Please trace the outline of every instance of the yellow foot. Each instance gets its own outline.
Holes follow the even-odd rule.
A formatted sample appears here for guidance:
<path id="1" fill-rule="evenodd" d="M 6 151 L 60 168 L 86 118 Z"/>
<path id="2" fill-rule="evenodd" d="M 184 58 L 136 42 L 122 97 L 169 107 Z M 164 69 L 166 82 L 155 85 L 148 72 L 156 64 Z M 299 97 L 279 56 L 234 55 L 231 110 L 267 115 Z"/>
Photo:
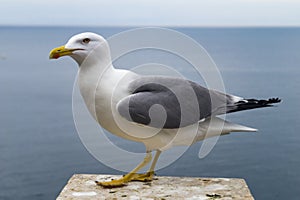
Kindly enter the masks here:
<path id="1" fill-rule="evenodd" d="M 97 185 L 101 186 L 105 188 L 110 188 L 121 187 L 125 186 L 128 181 L 127 179 L 123 178 L 115 180 L 105 182 L 101 182 L 95 181 Z"/>
<path id="2" fill-rule="evenodd" d="M 133 174 L 131 179 L 129 180 L 132 181 L 138 181 L 145 182 L 149 182 L 153 180 L 154 172 L 152 171 L 150 172 L 148 172 L 144 174 L 136 174 L 138 173 Z"/>

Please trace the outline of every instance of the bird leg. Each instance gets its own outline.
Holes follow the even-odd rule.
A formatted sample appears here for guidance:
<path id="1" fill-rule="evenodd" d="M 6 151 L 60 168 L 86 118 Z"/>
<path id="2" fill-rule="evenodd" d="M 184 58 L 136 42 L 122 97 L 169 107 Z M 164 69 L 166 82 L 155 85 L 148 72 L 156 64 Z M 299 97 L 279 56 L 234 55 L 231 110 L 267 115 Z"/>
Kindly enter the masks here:
<path id="1" fill-rule="evenodd" d="M 135 181 L 148 182 L 153 180 L 155 166 L 161 153 L 161 151 L 159 150 L 157 150 L 155 156 L 153 160 L 150 168 L 147 173 L 143 174 L 139 174 L 137 173 L 133 174 L 133 175 L 130 181 Z"/>
<path id="2" fill-rule="evenodd" d="M 127 182 L 131 181 L 132 179 L 139 170 L 145 166 L 151 161 L 152 157 L 152 156 L 151 152 L 148 152 L 145 157 L 144 159 L 137 167 L 127 174 L 120 179 L 108 181 L 109 182 L 100 182 L 96 181 L 96 184 L 106 188 L 110 188 L 119 187 L 125 186 Z"/>

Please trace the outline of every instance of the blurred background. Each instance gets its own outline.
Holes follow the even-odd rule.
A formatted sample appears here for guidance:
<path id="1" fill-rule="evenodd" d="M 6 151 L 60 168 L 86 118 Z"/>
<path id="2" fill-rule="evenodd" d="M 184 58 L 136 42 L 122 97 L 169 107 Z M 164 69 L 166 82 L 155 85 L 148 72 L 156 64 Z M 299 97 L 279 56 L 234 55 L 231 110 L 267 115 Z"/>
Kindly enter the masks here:
<path id="1" fill-rule="evenodd" d="M 72 114 L 72 91 L 78 68 L 75 62 L 69 58 L 64 58 L 55 62 L 48 60 L 49 50 L 63 44 L 73 35 L 85 31 L 97 32 L 107 38 L 122 31 L 137 27 L 151 26 L 166 27 L 182 32 L 200 43 L 208 52 L 217 65 L 222 75 L 227 92 L 249 98 L 258 98 L 279 97 L 283 99 L 282 103 L 275 107 L 242 112 L 228 115 L 228 120 L 260 129 L 258 133 L 236 133 L 220 137 L 217 144 L 207 157 L 199 160 L 198 153 L 202 143 L 194 144 L 184 155 L 171 165 L 158 171 L 157 175 L 244 178 L 248 184 L 255 199 L 296 199 L 300 194 L 298 187 L 300 183 L 299 133 L 300 95 L 299 89 L 300 37 L 300 2 L 293 0 L 230 0 L 222 2 L 214 0 L 208 1 L 139 1 L 135 0 L 115 1 L 61 1 L 55 0 L 49 1 L 25 0 L 21 2 L 16 0 L 0 0 L 1 5 L 0 20 L 0 112 L 0 199 L 54 199 L 73 173 L 124 174 L 100 163 L 90 155 L 81 142 L 76 131 Z M 145 52 L 133 54 L 137 61 L 160 62 L 173 67 L 188 78 L 198 82 L 199 77 L 167 56 L 160 56 L 159 52 Z M 125 149 L 142 152 L 142 145 L 120 139 L 106 132 L 106 134 L 115 144 Z M 128 63 L 116 62 L 116 68 L 132 68 Z"/>

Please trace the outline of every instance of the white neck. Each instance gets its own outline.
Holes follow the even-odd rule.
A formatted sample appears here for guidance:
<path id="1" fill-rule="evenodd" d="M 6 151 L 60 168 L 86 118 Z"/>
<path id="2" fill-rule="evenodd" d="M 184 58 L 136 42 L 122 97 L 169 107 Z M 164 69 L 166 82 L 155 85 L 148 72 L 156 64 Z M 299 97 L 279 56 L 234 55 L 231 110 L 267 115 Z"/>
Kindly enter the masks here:
<path id="1" fill-rule="evenodd" d="M 116 123 L 114 117 L 117 112 L 116 107 L 117 103 L 124 97 L 128 96 L 128 84 L 138 75 L 132 72 L 127 70 L 115 69 L 111 63 L 110 59 L 100 59 L 96 55 L 94 56 L 90 56 L 80 65 L 78 77 L 78 81 L 81 94 L 89 111 L 95 120 L 98 121 L 101 126 L 107 130 L 115 134 L 125 138 L 130 137 L 125 133 L 123 133 Z M 118 88 L 118 92 L 114 92 L 116 88 Z"/>
<path id="2" fill-rule="evenodd" d="M 102 43 L 101 45 L 91 51 L 87 57 L 80 63 L 79 68 L 78 81 L 81 94 L 89 110 L 93 117 L 97 120 L 97 117 L 95 107 L 95 97 L 96 91 L 100 81 L 102 82 L 106 79 L 102 79 L 109 74 L 113 74 L 115 71 L 114 67 L 112 66 L 109 49 L 107 45 Z"/>

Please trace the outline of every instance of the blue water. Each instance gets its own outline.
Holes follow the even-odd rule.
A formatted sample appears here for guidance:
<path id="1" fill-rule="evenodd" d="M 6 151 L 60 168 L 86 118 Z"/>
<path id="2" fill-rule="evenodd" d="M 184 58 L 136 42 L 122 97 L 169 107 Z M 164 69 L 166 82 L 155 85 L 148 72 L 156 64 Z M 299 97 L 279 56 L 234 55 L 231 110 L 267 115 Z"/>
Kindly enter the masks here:
<path id="1" fill-rule="evenodd" d="M 300 99 L 300 28 L 177 28 L 203 45 L 212 57 L 220 69 L 227 92 L 247 97 L 280 97 L 284 100 L 278 107 L 262 109 L 232 114 L 226 119 L 258 128 L 259 132 L 255 134 L 237 133 L 221 137 L 212 152 L 202 160 L 197 157 L 201 143 L 194 145 L 179 159 L 171 165 L 157 172 L 158 175 L 214 177 L 240 177 L 246 180 L 252 193 L 256 199 L 297 199 L 300 194 L 299 188 L 300 182 L 300 137 L 299 133 Z M 100 163 L 91 156 L 81 143 L 76 131 L 72 116 L 72 91 L 77 69 L 75 62 L 70 59 L 62 59 L 56 62 L 48 61 L 48 53 L 52 48 L 65 43 L 70 36 L 83 31 L 93 31 L 108 37 L 127 28 L 95 28 L 53 28 L 42 27 L 38 28 L 22 27 L 0 27 L 0 90 L 1 94 L 0 119 L 0 199 L 54 199 L 73 173 L 95 173 L 124 174 Z M 129 146 L 130 142 L 110 136 L 120 146 Z M 195 78 L 190 74 L 191 79 Z"/>

